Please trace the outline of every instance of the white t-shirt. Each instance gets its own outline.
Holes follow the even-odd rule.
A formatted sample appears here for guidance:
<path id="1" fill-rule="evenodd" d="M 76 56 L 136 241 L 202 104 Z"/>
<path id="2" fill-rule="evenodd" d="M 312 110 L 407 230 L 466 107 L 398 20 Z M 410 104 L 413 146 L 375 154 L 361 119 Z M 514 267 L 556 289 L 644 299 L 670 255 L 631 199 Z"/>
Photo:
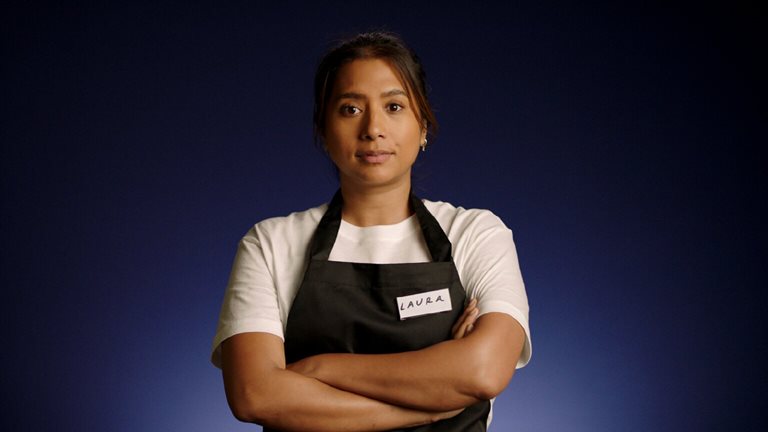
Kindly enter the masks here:
<path id="1" fill-rule="evenodd" d="M 211 362 L 221 368 L 220 343 L 235 334 L 247 332 L 267 332 L 283 338 L 290 307 L 301 283 L 306 266 L 307 248 L 327 205 L 317 207 L 283 217 L 267 219 L 255 225 L 240 242 L 226 291 L 212 348 Z M 477 298 L 480 315 L 492 312 L 506 313 L 518 321 L 525 331 L 526 341 L 516 368 L 524 367 L 532 356 L 528 318 L 529 307 L 511 231 L 490 211 L 455 207 L 448 203 L 425 201 L 426 208 L 437 220 L 452 244 L 453 257 L 461 282 L 470 298 Z M 419 226 L 418 220 L 415 215 L 397 224 L 366 227 L 357 227 L 342 220 L 329 260 L 380 264 L 430 262 L 430 255 Z"/>

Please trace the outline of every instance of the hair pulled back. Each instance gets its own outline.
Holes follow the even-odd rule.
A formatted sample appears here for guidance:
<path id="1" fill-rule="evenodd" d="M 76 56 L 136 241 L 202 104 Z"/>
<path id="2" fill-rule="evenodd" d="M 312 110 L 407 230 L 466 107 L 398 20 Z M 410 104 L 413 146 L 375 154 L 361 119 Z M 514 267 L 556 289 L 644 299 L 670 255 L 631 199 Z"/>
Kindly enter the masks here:
<path id="1" fill-rule="evenodd" d="M 398 76 L 405 87 L 412 104 L 416 107 L 416 115 L 420 123 L 424 124 L 428 132 L 434 135 L 437 131 L 437 122 L 427 98 L 426 75 L 418 57 L 398 36 L 392 33 L 376 31 L 360 34 L 343 41 L 328 51 L 321 60 L 316 71 L 314 82 L 314 106 L 313 121 L 315 142 L 319 142 L 323 135 L 328 103 L 330 99 L 339 69 L 346 64 L 355 60 L 364 59 L 380 59 L 388 63 Z"/>

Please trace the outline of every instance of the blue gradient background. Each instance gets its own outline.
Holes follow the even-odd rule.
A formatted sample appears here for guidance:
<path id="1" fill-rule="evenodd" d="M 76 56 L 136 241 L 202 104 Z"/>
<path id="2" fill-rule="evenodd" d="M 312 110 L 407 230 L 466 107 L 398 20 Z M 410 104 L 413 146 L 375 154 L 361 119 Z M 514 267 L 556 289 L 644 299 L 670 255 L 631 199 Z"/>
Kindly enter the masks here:
<path id="1" fill-rule="evenodd" d="M 222 297 L 238 239 L 258 220 L 324 203 L 337 187 L 329 164 L 311 142 L 311 79 L 316 61 L 330 40 L 374 27 L 397 31 L 417 50 L 426 65 L 441 132 L 417 164 L 415 188 L 420 195 L 469 207 L 491 208 L 513 229 L 530 300 L 534 357 L 496 402 L 494 431 L 674 431 L 759 430 L 768 426 L 766 396 L 766 159 L 761 150 L 766 144 L 765 15 L 750 5 L 693 9 L 645 6 L 492 5 L 455 7 L 401 3 L 343 3 L 267 5 L 240 1 L 214 7 L 188 3 L 139 5 L 128 3 L 83 7 L 26 3 L 2 5 L 2 324 L 2 431 L 228 431 L 260 429 L 237 422 L 228 411 L 219 372 L 207 360 Z"/>

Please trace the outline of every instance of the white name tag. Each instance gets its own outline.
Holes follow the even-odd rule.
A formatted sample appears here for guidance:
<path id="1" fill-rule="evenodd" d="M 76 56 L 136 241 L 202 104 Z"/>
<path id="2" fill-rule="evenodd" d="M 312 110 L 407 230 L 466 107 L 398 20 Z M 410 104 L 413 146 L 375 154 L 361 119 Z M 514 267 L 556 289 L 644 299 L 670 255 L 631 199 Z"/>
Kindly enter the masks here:
<path id="1" fill-rule="evenodd" d="M 437 313 L 452 310 L 451 299 L 449 293 L 449 288 L 400 297 L 397 297 L 398 308 L 401 321 L 407 318 Z"/>

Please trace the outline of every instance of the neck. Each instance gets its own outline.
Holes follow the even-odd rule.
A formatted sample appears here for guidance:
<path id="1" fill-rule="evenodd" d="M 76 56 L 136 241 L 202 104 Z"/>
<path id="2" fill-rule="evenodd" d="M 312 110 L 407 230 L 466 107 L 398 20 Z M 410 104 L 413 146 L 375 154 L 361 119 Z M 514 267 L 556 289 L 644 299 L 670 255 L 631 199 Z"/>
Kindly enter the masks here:
<path id="1" fill-rule="evenodd" d="M 408 218 L 412 213 L 409 205 L 410 181 L 406 184 L 388 188 L 362 189 L 341 185 L 341 191 L 344 202 L 342 213 L 343 220 L 355 226 L 364 227 L 378 225 L 389 225 L 398 223 Z"/>

